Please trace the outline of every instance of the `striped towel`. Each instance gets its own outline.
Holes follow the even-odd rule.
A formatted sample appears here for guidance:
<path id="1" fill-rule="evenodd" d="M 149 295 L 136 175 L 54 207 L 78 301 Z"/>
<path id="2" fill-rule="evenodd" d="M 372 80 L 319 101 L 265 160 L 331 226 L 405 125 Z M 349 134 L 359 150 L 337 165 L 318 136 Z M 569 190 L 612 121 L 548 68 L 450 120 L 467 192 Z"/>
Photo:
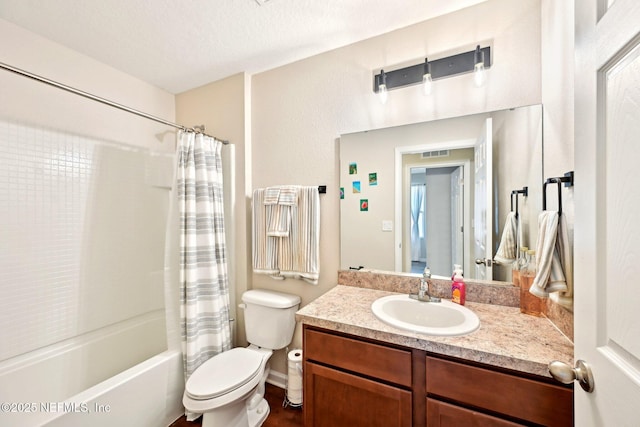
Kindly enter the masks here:
<path id="1" fill-rule="evenodd" d="M 290 204 L 290 227 L 288 235 L 275 236 L 269 234 L 270 217 L 267 212 L 269 205 L 264 206 L 265 189 L 254 189 L 253 206 L 253 268 L 255 273 L 269 275 L 273 278 L 282 280 L 286 277 L 298 278 L 317 285 L 319 276 L 319 230 L 320 208 L 318 187 L 289 186 L 287 191 L 281 191 L 279 197 L 285 196 L 284 201 L 295 200 L 295 204 Z M 295 197 L 291 193 L 290 188 L 295 188 Z"/>
<path id="2" fill-rule="evenodd" d="M 535 278 L 529 291 L 534 295 L 545 299 L 554 293 L 551 298 L 560 304 L 571 309 L 573 297 L 573 280 L 571 248 L 569 243 L 568 230 L 565 217 L 554 211 L 543 211 L 539 217 L 539 233 L 536 252 L 537 269 Z"/>
<path id="3" fill-rule="evenodd" d="M 264 203 L 266 207 L 267 223 L 267 235 L 279 237 L 288 236 L 291 222 L 291 207 L 297 205 L 297 199 L 298 187 L 294 186 L 284 186 L 282 187 L 270 187 L 265 190 Z"/>
<path id="4" fill-rule="evenodd" d="M 497 263 L 504 264 L 511 264 L 517 259 L 517 247 L 520 242 L 518 242 L 518 221 L 514 212 L 510 212 L 507 216 L 502 234 L 500 243 L 494 258 Z"/>

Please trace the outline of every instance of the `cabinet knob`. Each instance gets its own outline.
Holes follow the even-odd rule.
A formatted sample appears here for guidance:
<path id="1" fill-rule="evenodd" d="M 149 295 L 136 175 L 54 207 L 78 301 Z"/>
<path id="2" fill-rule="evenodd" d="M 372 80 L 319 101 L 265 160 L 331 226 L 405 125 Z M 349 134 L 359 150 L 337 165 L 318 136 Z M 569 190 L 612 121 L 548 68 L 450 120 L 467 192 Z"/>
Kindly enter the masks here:
<path id="1" fill-rule="evenodd" d="M 582 360 L 577 360 L 574 368 L 564 362 L 556 361 L 552 361 L 548 366 L 549 371 L 553 378 L 564 384 L 569 384 L 576 380 L 577 380 L 582 388 L 589 393 L 593 392 L 595 386 L 592 372 L 588 364 Z"/>

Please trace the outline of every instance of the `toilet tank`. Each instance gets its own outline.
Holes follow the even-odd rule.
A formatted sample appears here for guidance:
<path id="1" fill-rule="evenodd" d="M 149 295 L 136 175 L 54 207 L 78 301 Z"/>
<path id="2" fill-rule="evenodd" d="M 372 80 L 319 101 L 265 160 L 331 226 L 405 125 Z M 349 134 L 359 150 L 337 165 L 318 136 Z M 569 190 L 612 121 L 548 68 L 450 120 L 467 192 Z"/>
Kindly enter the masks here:
<path id="1" fill-rule="evenodd" d="M 299 296 L 270 290 L 255 289 L 243 292 L 242 299 L 244 306 L 244 315 L 246 336 L 249 343 L 265 348 L 275 350 L 284 348 L 291 342 L 296 325 L 295 314 L 301 301 Z"/>

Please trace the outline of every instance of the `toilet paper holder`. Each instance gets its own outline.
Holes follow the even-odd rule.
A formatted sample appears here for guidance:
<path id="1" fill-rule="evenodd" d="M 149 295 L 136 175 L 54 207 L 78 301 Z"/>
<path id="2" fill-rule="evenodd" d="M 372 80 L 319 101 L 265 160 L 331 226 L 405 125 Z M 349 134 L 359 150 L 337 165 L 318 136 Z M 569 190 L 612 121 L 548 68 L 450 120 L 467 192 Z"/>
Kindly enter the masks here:
<path id="1" fill-rule="evenodd" d="M 287 347 L 287 358 L 288 374 L 285 383 L 285 394 L 283 403 L 283 407 L 289 407 L 297 408 L 302 406 L 303 380 L 303 366 L 302 349 L 296 349 L 289 351 Z"/>

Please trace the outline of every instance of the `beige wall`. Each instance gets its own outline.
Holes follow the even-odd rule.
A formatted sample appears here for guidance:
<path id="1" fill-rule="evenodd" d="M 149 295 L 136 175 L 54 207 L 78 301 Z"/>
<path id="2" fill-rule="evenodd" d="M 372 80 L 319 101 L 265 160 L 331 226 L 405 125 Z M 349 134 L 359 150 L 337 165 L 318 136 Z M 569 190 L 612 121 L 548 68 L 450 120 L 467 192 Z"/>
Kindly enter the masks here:
<path id="1" fill-rule="evenodd" d="M 574 34 L 574 2 L 569 2 L 549 0 L 542 0 L 542 21 L 544 30 L 541 39 L 543 49 L 542 62 L 542 95 L 544 107 L 544 131 L 545 151 L 544 178 L 561 176 L 565 173 L 574 169 Z M 572 232 L 574 213 L 573 191 L 565 189 L 563 193 L 563 211 L 566 215 Z M 549 189 L 549 202 L 557 199 L 557 191 Z M 549 203 L 549 207 L 554 208 L 557 204 Z"/>
<path id="2" fill-rule="evenodd" d="M 573 17 L 572 6 L 550 0 L 492 0 L 462 11 L 412 26 L 252 76 L 244 78 L 243 90 L 226 79 L 176 97 L 179 120 L 190 123 L 204 122 L 212 133 L 242 145 L 243 155 L 236 153 L 236 205 L 235 244 L 237 297 L 246 287 L 275 289 L 300 295 L 304 305 L 335 286 L 340 262 L 339 189 L 339 137 L 343 134 L 545 102 L 545 145 L 561 143 L 556 169 L 563 170 L 572 164 L 573 141 L 572 136 Z M 290 278 L 282 282 L 251 273 L 250 200 L 252 188 L 291 183 L 305 185 L 328 185 L 327 194 L 321 196 L 321 275 L 317 287 Z M 425 100 L 416 87 L 392 90 L 386 105 L 381 105 L 372 91 L 372 77 L 380 68 L 419 60 L 428 55 L 433 59 L 473 47 L 478 43 L 491 44 L 494 58 L 486 87 L 475 89 L 470 75 L 435 82 L 432 98 Z M 206 123 L 215 116 L 214 109 L 236 104 L 242 98 L 244 112 L 237 110 L 231 120 L 235 129 L 243 129 L 244 134 L 231 136 L 224 131 L 229 122 Z M 276 371 L 286 372 L 285 356 L 282 350 L 273 357 L 272 365 Z M 551 59 L 562 64 L 563 81 L 556 80 L 556 65 Z M 299 327 L 291 347 L 302 347 Z M 196 107 L 197 98 L 210 101 L 211 105 Z M 215 99 L 205 94 L 210 90 L 221 91 Z M 242 316 L 240 312 L 237 330 L 242 335 Z M 237 90 L 228 92 L 223 87 L 230 84 Z M 196 120 L 205 111 L 212 116 Z M 240 334 L 238 344 L 245 344 Z"/>
<path id="3" fill-rule="evenodd" d="M 574 2 L 568 1 L 542 0 L 541 5 L 542 29 L 541 39 L 542 51 L 541 65 L 542 73 L 542 100 L 544 108 L 543 114 L 544 162 L 544 180 L 550 177 L 563 176 L 565 172 L 574 171 L 574 152 L 576 144 L 574 138 L 574 50 L 575 46 L 574 33 Z M 573 233 L 575 213 L 573 188 L 562 187 L 563 214 L 567 220 L 571 245 L 573 245 Z M 556 320 L 556 316 L 568 316 L 572 319 L 568 323 L 573 323 L 573 313 L 566 313 L 565 309 L 550 301 L 551 309 L 547 311 L 551 320 Z M 548 189 L 548 208 L 553 209 L 557 207 L 557 186 Z M 572 330 L 566 334 L 572 339 Z M 574 283 L 574 289 L 580 285 Z"/>
<path id="4" fill-rule="evenodd" d="M 540 59 L 540 1 L 493 0 L 470 8 L 255 75 L 252 80 L 252 152 L 251 183 L 254 188 L 281 184 L 328 185 L 328 192 L 321 197 L 321 273 L 318 286 L 313 286 L 296 280 L 274 281 L 266 276 L 252 275 L 252 286 L 286 291 L 300 295 L 304 305 L 336 285 L 340 242 L 339 216 L 338 139 L 341 134 L 520 106 L 541 103 L 540 70 L 535 64 Z M 426 56 L 433 58 L 472 49 L 479 43 L 492 45 L 494 59 L 486 87 L 474 88 L 471 74 L 434 82 L 434 95 L 426 101 L 417 86 L 390 91 L 387 105 L 381 105 L 372 91 L 372 75 L 381 69 L 409 61 L 420 61 Z M 284 371 L 284 354 L 274 356 L 274 369 Z M 298 330 L 292 346 L 301 347 L 301 335 Z"/>

